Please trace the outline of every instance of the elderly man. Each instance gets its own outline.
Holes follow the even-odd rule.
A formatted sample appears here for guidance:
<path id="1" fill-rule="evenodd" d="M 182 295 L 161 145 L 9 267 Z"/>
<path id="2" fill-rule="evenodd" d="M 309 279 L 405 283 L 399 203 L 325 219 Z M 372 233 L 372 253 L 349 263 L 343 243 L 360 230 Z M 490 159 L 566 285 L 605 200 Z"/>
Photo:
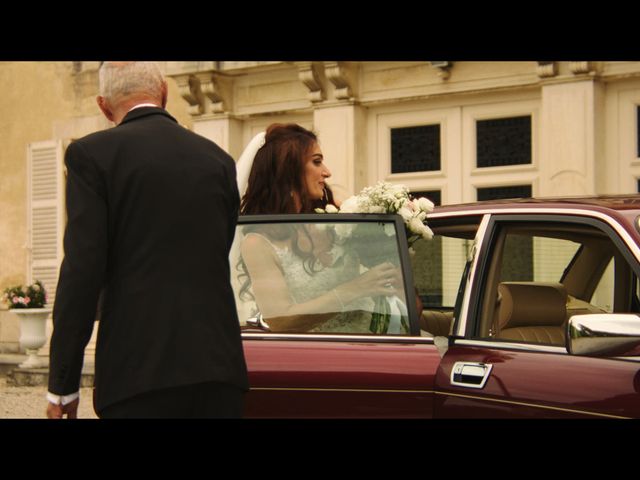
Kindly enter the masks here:
<path id="1" fill-rule="evenodd" d="M 242 399 L 249 385 L 231 284 L 228 256 L 235 232 L 239 203 L 234 160 L 214 143 L 180 126 L 166 110 L 167 86 L 156 64 L 144 62 L 108 62 L 101 65 L 99 108 L 116 127 L 86 136 L 72 143 L 66 151 L 68 220 L 64 241 L 65 250 L 53 313 L 54 325 L 50 349 L 50 371 L 47 416 L 51 418 L 76 417 L 84 349 L 92 333 L 100 291 L 103 295 L 96 352 L 94 406 L 100 418 L 136 418 L 239 417 L 242 411 Z"/>

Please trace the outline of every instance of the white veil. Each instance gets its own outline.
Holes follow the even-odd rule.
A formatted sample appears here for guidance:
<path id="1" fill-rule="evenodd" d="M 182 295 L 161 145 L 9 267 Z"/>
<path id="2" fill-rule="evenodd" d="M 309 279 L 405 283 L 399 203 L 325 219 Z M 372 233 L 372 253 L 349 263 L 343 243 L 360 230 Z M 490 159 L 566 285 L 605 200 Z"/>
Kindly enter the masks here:
<path id="1" fill-rule="evenodd" d="M 236 164 L 238 191 L 241 199 L 246 192 L 249 177 L 256 153 L 265 144 L 265 132 L 260 132 L 251 140 L 239 158 Z M 257 308 L 254 300 L 242 300 L 238 294 L 243 283 L 237 275 L 232 275 L 232 283 L 236 297 L 236 306 L 241 326 L 246 324 L 247 319 L 254 316 Z M 235 237 L 230 253 L 230 265 L 234 273 L 235 267 L 241 259 L 240 245 L 243 239 L 242 234 L 238 233 Z"/>
<path id="2" fill-rule="evenodd" d="M 248 180 L 256 153 L 265 144 L 265 132 L 260 132 L 251 140 L 239 158 L 236 164 L 237 176 L 237 181 L 240 198 L 242 198 L 246 191 L 248 184 Z"/>

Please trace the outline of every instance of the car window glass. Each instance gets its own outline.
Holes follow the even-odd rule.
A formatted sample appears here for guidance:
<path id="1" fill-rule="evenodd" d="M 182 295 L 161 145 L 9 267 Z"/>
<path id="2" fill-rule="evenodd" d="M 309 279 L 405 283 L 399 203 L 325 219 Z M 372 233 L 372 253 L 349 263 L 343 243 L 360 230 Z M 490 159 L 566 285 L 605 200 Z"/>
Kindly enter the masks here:
<path id="1" fill-rule="evenodd" d="M 515 233 L 507 235 L 505 242 L 501 275 L 502 281 L 523 281 L 556 282 L 560 281 L 567 266 L 571 261 L 581 244 L 568 240 Z"/>
<path id="2" fill-rule="evenodd" d="M 429 241 L 420 241 L 414 244 L 410 252 L 410 257 L 415 289 L 420 301 L 419 321 L 422 336 L 449 336 L 454 318 L 455 305 L 462 299 L 464 292 L 461 288 L 461 281 L 471 254 L 481 217 L 471 217 L 464 219 L 440 223 L 436 220 L 430 221 L 429 224 L 434 233 L 433 239 Z"/>
<path id="3" fill-rule="evenodd" d="M 606 306 L 611 305 L 614 292 L 610 265 L 616 248 L 611 240 L 598 229 L 590 226 L 575 226 L 560 224 L 540 224 L 526 222 L 521 224 L 501 225 L 488 266 L 478 336 L 489 337 L 493 340 L 563 346 L 567 320 L 573 315 L 588 313 L 601 313 L 607 311 Z"/>
<path id="4" fill-rule="evenodd" d="M 609 263 L 596 288 L 593 295 L 590 300 L 590 303 L 609 313 L 613 313 L 614 293 L 614 263 L 613 258 Z"/>
<path id="5" fill-rule="evenodd" d="M 394 221 L 383 222 L 305 223 L 272 223 L 246 224 L 238 226 L 231 255 L 232 280 L 240 322 L 243 328 L 254 327 L 266 332 L 384 335 L 409 335 L 408 301 L 415 301 L 415 293 L 405 291 Z"/>

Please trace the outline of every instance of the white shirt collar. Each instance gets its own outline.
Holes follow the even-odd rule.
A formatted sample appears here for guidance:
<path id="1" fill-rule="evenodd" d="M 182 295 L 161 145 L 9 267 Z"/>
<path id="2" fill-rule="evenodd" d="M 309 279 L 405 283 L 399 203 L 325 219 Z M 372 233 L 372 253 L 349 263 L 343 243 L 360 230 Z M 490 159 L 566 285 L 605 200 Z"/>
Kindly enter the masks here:
<path id="1" fill-rule="evenodd" d="M 142 104 L 138 104 L 132 107 L 127 113 L 132 111 L 135 109 L 143 107 L 152 107 L 161 108 L 157 105 L 152 103 L 140 103 Z"/>

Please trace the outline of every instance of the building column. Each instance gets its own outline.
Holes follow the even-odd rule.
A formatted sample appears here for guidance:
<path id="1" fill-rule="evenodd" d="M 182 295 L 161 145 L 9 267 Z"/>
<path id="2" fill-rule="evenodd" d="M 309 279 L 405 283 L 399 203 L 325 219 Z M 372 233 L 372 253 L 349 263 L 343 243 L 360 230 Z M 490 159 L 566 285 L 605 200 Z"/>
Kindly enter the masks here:
<path id="1" fill-rule="evenodd" d="M 573 82 L 551 83 L 542 87 L 542 96 L 540 130 L 540 158 L 539 172 L 540 176 L 538 196 L 595 195 L 602 180 L 604 161 L 604 132 L 601 124 L 604 113 L 604 98 L 601 85 L 591 76 Z"/>
<path id="2" fill-rule="evenodd" d="M 211 140 L 232 156 L 236 162 L 243 150 L 242 137 L 242 122 L 230 116 L 207 118 L 193 117 L 193 130 L 194 132 Z"/>
<path id="3" fill-rule="evenodd" d="M 314 130 L 317 134 L 326 164 L 332 173 L 329 183 L 337 199 L 342 201 L 358 192 L 366 185 L 367 171 L 366 140 L 366 117 L 364 108 L 355 104 L 340 104 L 331 106 L 322 106 L 315 109 L 313 119 Z"/>
<path id="4" fill-rule="evenodd" d="M 242 122 L 238 121 L 231 113 L 233 109 L 233 80 L 222 75 L 207 61 L 201 67 L 197 61 L 195 65 L 188 65 L 177 68 L 177 72 L 170 76 L 174 78 L 180 94 L 189 105 L 187 111 L 192 116 L 194 132 L 213 141 L 233 157 L 236 161 L 242 150 Z"/>

